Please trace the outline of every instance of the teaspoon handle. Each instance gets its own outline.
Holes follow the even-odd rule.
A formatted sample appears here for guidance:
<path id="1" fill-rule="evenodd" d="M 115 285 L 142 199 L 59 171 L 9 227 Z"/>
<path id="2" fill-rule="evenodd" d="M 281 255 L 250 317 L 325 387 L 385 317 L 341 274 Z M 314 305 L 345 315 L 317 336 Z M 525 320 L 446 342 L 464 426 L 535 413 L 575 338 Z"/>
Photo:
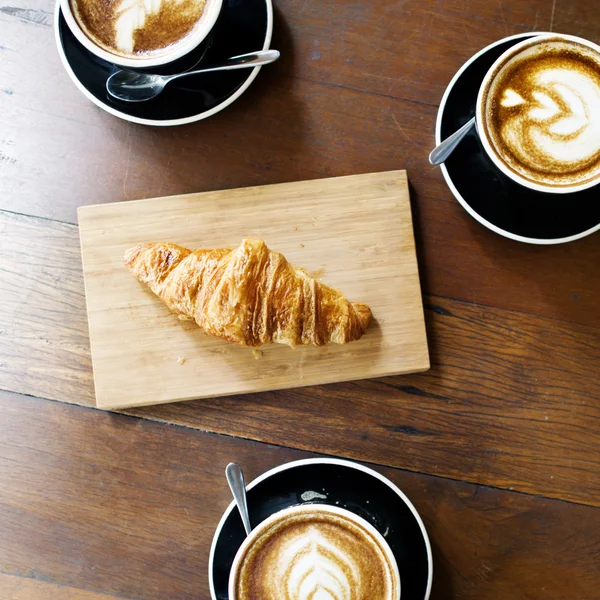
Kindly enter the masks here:
<path id="1" fill-rule="evenodd" d="M 239 511 L 247 535 L 251 533 L 251 528 L 247 504 L 244 476 L 241 468 L 236 462 L 230 462 L 226 468 L 226 477 Z"/>
<path id="2" fill-rule="evenodd" d="M 454 133 L 440 143 L 429 155 L 429 162 L 433 165 L 440 165 L 449 157 L 456 147 L 471 129 L 475 124 L 475 117 L 474 117 Z"/>
<path id="3" fill-rule="evenodd" d="M 220 64 L 194 71 L 180 73 L 170 76 L 164 78 L 169 81 L 193 75 L 218 71 L 241 69 L 269 64 L 276 61 L 281 56 L 278 50 L 270 50 L 260 51 L 232 57 Z"/>

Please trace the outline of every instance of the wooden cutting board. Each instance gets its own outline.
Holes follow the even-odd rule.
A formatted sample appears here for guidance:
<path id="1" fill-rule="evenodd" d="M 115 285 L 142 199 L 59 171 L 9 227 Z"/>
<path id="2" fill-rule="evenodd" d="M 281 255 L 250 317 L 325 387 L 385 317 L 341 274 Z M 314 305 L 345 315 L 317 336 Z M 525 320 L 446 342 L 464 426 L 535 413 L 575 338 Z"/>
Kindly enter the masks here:
<path id="1" fill-rule="evenodd" d="M 147 405 L 188 399 L 254 392 L 421 371 L 430 368 L 406 176 L 404 171 L 388 172 L 91 206 L 81 207 L 78 211 L 97 406 L 108 409 Z M 201 247 L 236 247 L 245 236 L 262 237 L 270 248 L 282 252 L 290 262 L 342 291 L 350 300 L 369 303 L 376 319 L 363 339 L 349 344 L 291 348 L 276 344 L 252 351 L 206 335 L 192 322 L 179 321 L 145 286 L 139 283 L 122 263 L 125 250 L 142 242 L 169 241 L 194 249 Z"/>

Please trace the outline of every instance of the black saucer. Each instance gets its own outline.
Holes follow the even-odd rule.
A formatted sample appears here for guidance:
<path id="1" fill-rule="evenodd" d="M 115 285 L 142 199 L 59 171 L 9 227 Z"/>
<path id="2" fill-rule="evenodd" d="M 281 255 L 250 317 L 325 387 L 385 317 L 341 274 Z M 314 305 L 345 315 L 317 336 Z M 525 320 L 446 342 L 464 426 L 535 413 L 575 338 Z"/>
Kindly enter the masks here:
<path id="1" fill-rule="evenodd" d="M 215 72 L 183 79 L 171 84 L 156 98 L 146 102 L 134 103 L 123 102 L 110 97 L 105 89 L 106 79 L 118 69 L 112 64 L 94 56 L 79 43 L 68 27 L 57 2 L 55 17 L 56 40 L 60 56 L 67 71 L 77 86 L 90 100 L 111 114 L 133 122 L 154 125 L 179 125 L 204 119 L 218 112 L 236 100 L 247 88 L 257 75 L 260 68 Z M 271 0 L 225 0 L 218 20 L 206 41 L 188 55 L 164 68 L 153 69 L 153 72 L 179 72 L 193 69 L 200 61 L 204 65 L 215 64 L 229 57 L 268 48 L 271 41 L 273 13 Z"/>
<path id="2" fill-rule="evenodd" d="M 248 485 L 248 502 L 251 524 L 258 524 L 273 513 L 291 506 L 312 502 L 336 505 L 356 513 L 374 526 L 385 537 L 397 560 L 400 575 L 402 600 L 427 600 L 430 594 L 432 579 L 432 561 L 430 544 L 423 524 L 413 505 L 396 486 L 377 472 L 356 463 L 335 459 L 308 459 L 288 463 L 265 473 Z M 240 516 L 233 502 L 225 512 L 218 526 L 213 539 L 209 561 L 209 578 L 212 600 L 228 600 L 228 577 L 235 555 L 245 536 Z"/>
<path id="3" fill-rule="evenodd" d="M 476 131 L 472 130 L 442 167 L 443 174 L 455 197 L 470 214 L 487 227 L 504 236 L 521 241 L 540 244 L 553 244 L 571 241 L 586 236 L 600 229 L 600 186 L 569 194 L 555 194 L 538 192 L 519 185 L 499 171 L 484 151 Z M 487 47 L 470 59 L 455 76 L 449 85 L 440 105 L 436 129 L 436 144 L 459 128 L 475 115 L 475 105 L 480 85 L 487 71 L 501 54 L 516 43 L 538 34 L 529 33 L 506 38 Z"/>

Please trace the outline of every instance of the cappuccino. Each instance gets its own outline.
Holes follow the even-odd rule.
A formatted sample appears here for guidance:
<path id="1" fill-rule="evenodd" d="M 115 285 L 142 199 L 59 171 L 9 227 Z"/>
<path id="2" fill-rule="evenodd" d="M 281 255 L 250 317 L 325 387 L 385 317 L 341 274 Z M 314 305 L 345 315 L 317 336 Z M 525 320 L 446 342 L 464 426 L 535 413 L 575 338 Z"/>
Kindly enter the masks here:
<path id="1" fill-rule="evenodd" d="M 349 511 L 325 505 L 303 505 L 276 513 L 256 529 L 242 546 L 235 559 L 230 580 L 230 600 L 398 600 L 400 596 L 400 582 L 396 562 L 385 540 L 374 528 Z"/>
<path id="2" fill-rule="evenodd" d="M 147 58 L 158 57 L 171 52 L 177 46 L 185 42 L 186 38 L 192 34 L 203 13 L 206 0 L 70 0 L 71 11 L 83 33 L 96 45 L 109 53 L 125 58 Z"/>
<path id="3" fill-rule="evenodd" d="M 541 37 L 518 46 L 516 50 L 507 52 L 497 63 L 480 92 L 478 124 L 483 140 L 487 139 L 491 151 L 510 173 L 550 191 L 568 191 L 572 188 L 589 185 L 600 179 L 600 52 L 592 46 L 567 36 Z"/>

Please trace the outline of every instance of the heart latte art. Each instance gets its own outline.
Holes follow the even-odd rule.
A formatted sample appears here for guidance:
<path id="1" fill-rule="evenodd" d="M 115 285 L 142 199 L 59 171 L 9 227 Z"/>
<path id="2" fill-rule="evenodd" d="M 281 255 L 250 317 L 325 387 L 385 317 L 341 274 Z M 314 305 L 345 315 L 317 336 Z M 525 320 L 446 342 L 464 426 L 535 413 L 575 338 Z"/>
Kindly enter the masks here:
<path id="1" fill-rule="evenodd" d="M 192 31 L 202 15 L 206 0 L 70 0 L 72 11 L 81 28 L 92 41 L 105 50 L 123 57 L 131 58 L 160 56 L 185 39 Z"/>
<path id="2" fill-rule="evenodd" d="M 397 600 L 399 587 L 392 565 L 383 547 L 360 522 L 349 519 L 344 516 L 308 506 L 301 511 L 283 515 L 264 530 L 245 552 L 240 563 L 235 584 L 236 600 Z"/>
<path id="3" fill-rule="evenodd" d="M 552 186 L 567 186 L 583 183 L 598 176 L 600 171 L 600 55 L 590 48 L 567 40 L 553 38 L 528 48 L 515 56 L 499 69 L 492 81 L 487 95 L 485 112 L 487 132 L 494 150 L 508 167 L 529 180 Z"/>

